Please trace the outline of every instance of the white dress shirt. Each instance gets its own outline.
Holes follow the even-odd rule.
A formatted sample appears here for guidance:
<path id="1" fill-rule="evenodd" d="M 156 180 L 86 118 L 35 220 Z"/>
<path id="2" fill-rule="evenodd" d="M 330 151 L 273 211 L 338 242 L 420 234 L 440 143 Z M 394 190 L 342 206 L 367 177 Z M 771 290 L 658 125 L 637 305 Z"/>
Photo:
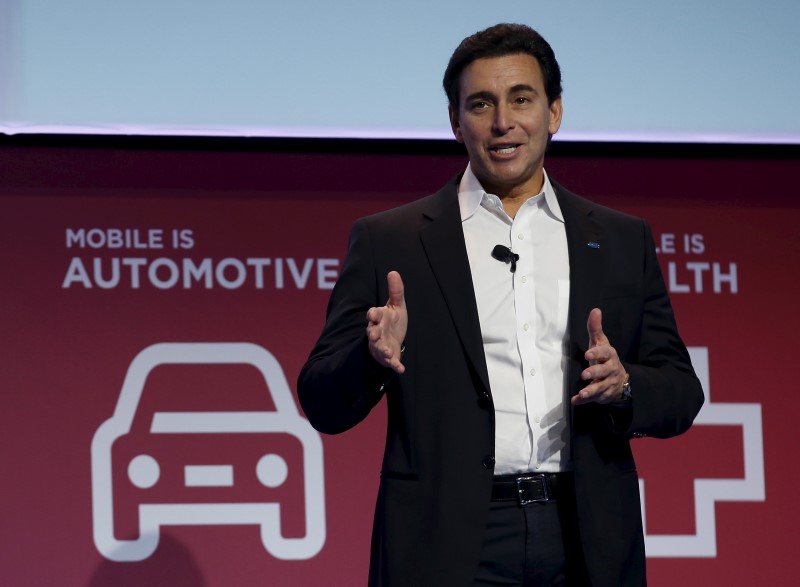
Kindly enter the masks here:
<path id="1" fill-rule="evenodd" d="M 473 281 L 496 420 L 495 475 L 523 472 L 557 472 L 571 470 L 568 414 L 569 404 L 565 396 L 565 350 L 569 292 L 569 262 L 563 216 L 546 172 L 542 192 L 526 200 L 513 219 L 507 215 L 498 196 L 485 192 L 468 165 L 460 183 L 458 196 L 463 229 Z M 509 265 L 491 257 L 492 249 L 500 243 L 519 255 L 514 274 Z"/>

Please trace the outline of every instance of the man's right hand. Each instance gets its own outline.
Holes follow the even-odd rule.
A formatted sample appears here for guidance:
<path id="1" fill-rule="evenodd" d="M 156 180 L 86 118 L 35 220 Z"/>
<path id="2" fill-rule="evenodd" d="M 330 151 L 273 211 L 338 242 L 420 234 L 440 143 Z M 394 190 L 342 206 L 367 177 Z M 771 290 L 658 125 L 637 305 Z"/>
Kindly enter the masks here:
<path id="1" fill-rule="evenodd" d="M 393 369 L 396 373 L 401 374 L 406 370 L 401 361 L 401 350 L 407 331 L 408 317 L 404 299 L 404 287 L 400 274 L 394 270 L 387 275 L 389 298 L 385 306 L 370 308 L 367 313 L 367 335 L 370 354 L 379 364 Z"/>

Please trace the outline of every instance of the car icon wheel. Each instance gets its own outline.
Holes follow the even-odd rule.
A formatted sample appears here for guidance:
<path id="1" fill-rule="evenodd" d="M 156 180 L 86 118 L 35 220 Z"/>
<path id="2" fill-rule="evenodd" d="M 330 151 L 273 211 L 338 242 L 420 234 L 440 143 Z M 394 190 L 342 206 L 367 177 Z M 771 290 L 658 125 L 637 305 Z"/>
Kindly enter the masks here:
<path id="1" fill-rule="evenodd" d="M 128 476 L 131 482 L 137 487 L 143 489 L 147 489 L 152 487 L 158 482 L 160 475 L 160 468 L 157 462 L 152 456 L 142 454 L 137 456 L 131 460 L 128 469 Z"/>
<path id="2" fill-rule="evenodd" d="M 267 454 L 258 461 L 256 468 L 257 479 L 265 486 L 271 488 L 277 487 L 284 483 L 288 475 L 288 466 L 285 460 L 277 454 Z"/>

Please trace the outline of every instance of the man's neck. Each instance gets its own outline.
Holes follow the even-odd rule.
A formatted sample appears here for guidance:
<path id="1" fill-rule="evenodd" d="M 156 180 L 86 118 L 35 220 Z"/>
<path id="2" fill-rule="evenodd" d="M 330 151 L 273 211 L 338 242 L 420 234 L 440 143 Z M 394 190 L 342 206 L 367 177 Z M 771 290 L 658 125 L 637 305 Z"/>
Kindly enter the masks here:
<path id="1" fill-rule="evenodd" d="M 486 191 L 495 195 L 501 200 L 504 210 L 509 217 L 513 219 L 518 211 L 527 200 L 541 193 L 544 185 L 544 172 L 541 170 L 529 180 L 519 185 L 508 188 L 483 186 Z"/>

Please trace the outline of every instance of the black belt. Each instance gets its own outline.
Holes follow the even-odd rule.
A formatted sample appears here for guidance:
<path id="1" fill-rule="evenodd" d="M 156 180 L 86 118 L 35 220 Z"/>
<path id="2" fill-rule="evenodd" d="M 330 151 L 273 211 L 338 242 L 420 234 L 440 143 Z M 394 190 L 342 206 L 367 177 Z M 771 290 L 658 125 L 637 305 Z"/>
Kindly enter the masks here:
<path id="1" fill-rule="evenodd" d="M 559 498 L 559 494 L 563 494 L 569 485 L 573 483 L 571 473 L 544 473 L 542 474 L 528 474 L 495 476 L 492 488 L 492 501 L 515 501 L 522 505 L 530 503 L 545 502 Z"/>

